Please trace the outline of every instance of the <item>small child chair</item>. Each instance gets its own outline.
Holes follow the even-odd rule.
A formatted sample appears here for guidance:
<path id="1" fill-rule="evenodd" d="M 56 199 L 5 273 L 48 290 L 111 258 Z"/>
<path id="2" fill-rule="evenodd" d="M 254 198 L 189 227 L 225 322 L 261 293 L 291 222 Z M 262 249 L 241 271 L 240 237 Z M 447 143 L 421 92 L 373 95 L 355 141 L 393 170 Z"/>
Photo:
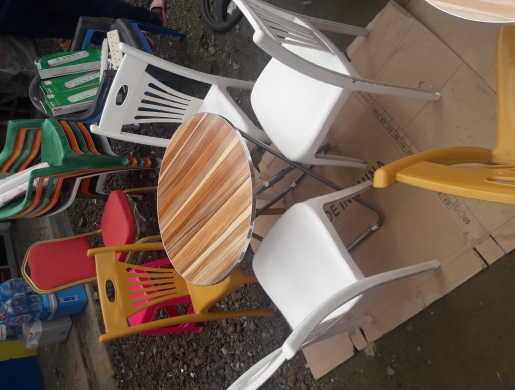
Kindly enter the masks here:
<path id="1" fill-rule="evenodd" d="M 143 244 L 126 245 L 92 249 L 88 251 L 88 256 L 95 256 L 99 293 L 106 333 L 98 338 L 101 343 L 129 335 L 177 325 L 230 318 L 254 316 L 273 316 L 273 310 L 244 310 L 211 312 L 210 310 L 214 304 L 243 284 L 256 283 L 258 279 L 253 275 L 245 273 L 241 268 L 237 267 L 233 273 L 223 281 L 211 286 L 196 286 L 187 282 L 173 269 L 152 268 L 143 266 L 124 264 L 116 261 L 116 254 L 121 252 L 147 250 L 164 250 L 163 243 L 149 243 Z M 193 313 L 133 325 L 127 320 L 137 313 L 154 306 L 164 304 L 172 299 L 178 299 L 187 296 L 191 298 Z M 151 287 L 143 287 L 140 280 L 135 281 L 135 272 L 145 272 Z M 115 294 L 114 300 L 109 298 L 106 287 L 107 282 L 114 284 Z"/>
<path id="2" fill-rule="evenodd" d="M 170 317 L 180 316 L 174 305 L 189 304 L 187 315 L 194 314 L 194 308 L 190 296 L 185 296 L 178 298 L 173 298 L 169 300 L 144 309 L 129 317 L 128 320 L 131 326 L 136 326 L 153 321 L 158 309 L 163 308 Z M 155 329 L 139 333 L 142 334 L 158 334 L 171 333 L 194 332 L 203 332 L 204 326 L 198 326 L 194 323 L 185 323 L 183 324 Z M 170 260 L 166 258 L 143 264 L 145 267 L 154 268 L 172 267 Z M 150 295 L 156 292 L 144 290 L 151 288 L 152 284 L 134 285 L 135 290 L 142 290 L 142 292 L 134 295 L 134 297 Z M 129 278 L 129 282 L 138 281 L 149 281 L 149 279 L 142 276 L 140 277 Z M 144 270 L 134 269 L 131 272 L 142 274 L 146 274 Z M 147 301 L 140 301 L 141 305 Z"/>

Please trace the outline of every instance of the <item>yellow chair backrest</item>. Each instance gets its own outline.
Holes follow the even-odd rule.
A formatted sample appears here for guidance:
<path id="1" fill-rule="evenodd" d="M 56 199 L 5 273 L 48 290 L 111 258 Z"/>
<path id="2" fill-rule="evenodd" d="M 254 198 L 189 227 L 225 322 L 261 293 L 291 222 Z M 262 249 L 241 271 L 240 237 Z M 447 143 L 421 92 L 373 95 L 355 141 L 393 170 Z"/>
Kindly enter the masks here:
<path id="1" fill-rule="evenodd" d="M 515 164 L 515 25 L 508 25 L 500 27 L 497 41 L 496 54 L 496 76 L 498 103 L 498 124 L 497 145 L 493 152 L 493 161 L 498 164 Z"/>
<path id="2" fill-rule="evenodd" d="M 164 268 L 152 268 L 124 263 L 116 261 L 115 251 L 96 254 L 96 263 L 99 294 L 106 331 L 108 333 L 129 328 L 127 319 L 131 316 L 144 309 L 171 299 L 189 295 L 188 288 L 185 281 L 174 269 Z M 107 284 L 110 280 L 114 287 L 114 298 L 110 300 Z M 143 292 L 153 292 L 144 296 Z M 145 272 L 139 274 L 137 271 Z"/>
<path id="3" fill-rule="evenodd" d="M 90 249 L 87 256 L 95 256 L 100 301 L 106 329 L 106 334 L 100 336 L 99 342 L 104 342 L 144 331 L 187 323 L 199 322 L 231 318 L 254 316 L 270 316 L 274 313 L 270 310 L 249 310 L 208 312 L 210 308 L 217 302 L 243 284 L 256 283 L 258 279 L 252 274 L 247 274 L 238 267 L 223 281 L 213 286 L 195 286 L 184 280 L 174 269 L 168 268 L 161 269 L 123 263 L 116 261 L 116 252 L 123 252 L 157 250 L 164 250 L 162 242 L 118 246 Z M 194 313 L 169 318 L 161 319 L 139 325 L 129 326 L 128 321 L 129 317 L 146 308 L 182 296 L 190 295 Z M 110 300 L 107 284 L 109 280 L 113 284 L 114 290 L 114 299 Z"/>

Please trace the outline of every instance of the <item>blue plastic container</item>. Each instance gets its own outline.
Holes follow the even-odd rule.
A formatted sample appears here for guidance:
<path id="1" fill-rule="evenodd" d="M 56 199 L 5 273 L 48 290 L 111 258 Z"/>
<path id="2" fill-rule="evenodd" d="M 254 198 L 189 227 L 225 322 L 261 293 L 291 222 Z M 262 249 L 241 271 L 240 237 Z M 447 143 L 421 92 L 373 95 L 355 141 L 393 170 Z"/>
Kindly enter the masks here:
<path id="1" fill-rule="evenodd" d="M 39 318 L 42 321 L 49 319 L 54 313 L 57 307 L 57 306 L 54 293 L 49 295 L 41 295 L 42 311 Z"/>
<path id="2" fill-rule="evenodd" d="M 50 320 L 54 318 L 58 318 L 82 312 L 88 301 L 84 285 L 80 285 L 54 294 L 46 295 L 42 295 L 42 312 L 40 316 L 40 320 Z"/>
<path id="3" fill-rule="evenodd" d="M 85 289 L 84 285 L 80 285 L 75 287 L 56 293 L 57 309 L 53 317 L 53 318 L 57 318 L 82 312 L 88 302 L 88 300 Z"/>

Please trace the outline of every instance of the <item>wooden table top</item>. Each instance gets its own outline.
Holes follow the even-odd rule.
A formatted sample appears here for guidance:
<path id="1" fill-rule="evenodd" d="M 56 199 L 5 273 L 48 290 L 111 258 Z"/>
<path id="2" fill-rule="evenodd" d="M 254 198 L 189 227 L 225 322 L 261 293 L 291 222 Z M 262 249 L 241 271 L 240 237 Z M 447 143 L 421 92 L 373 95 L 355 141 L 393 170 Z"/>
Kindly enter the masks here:
<path id="1" fill-rule="evenodd" d="M 495 23 L 515 23 L 515 0 L 425 0 L 429 3 L 445 12 L 455 16 L 469 20 L 475 21 Z"/>
<path id="2" fill-rule="evenodd" d="M 213 114 L 196 114 L 181 125 L 174 135 L 164 155 L 158 183 L 158 214 L 160 231 L 166 251 L 175 269 L 189 282 L 198 285 L 210 285 L 218 283 L 227 277 L 244 256 L 251 237 L 255 213 L 255 195 L 252 165 L 247 147 L 238 132 L 225 119 Z"/>

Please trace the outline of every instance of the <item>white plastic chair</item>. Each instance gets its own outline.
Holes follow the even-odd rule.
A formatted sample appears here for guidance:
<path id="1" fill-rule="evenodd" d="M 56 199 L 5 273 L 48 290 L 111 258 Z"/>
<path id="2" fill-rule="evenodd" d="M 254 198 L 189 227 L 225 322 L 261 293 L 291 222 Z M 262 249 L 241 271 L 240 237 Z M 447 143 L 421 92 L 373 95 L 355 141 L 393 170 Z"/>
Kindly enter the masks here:
<path id="1" fill-rule="evenodd" d="M 208 112 L 217 114 L 224 117 L 239 129 L 264 142 L 271 142 L 265 133 L 254 125 L 228 93 L 227 88 L 252 89 L 254 83 L 211 75 L 186 68 L 169 62 L 121 43 L 120 50 L 124 53 L 124 57 L 111 86 L 104 108 L 100 123 L 90 127 L 93 133 L 121 140 L 154 146 L 167 147 L 169 140 L 155 137 L 128 133 L 122 131 L 123 125 L 132 124 L 161 122 L 176 123 L 182 123 L 191 116 L 199 112 Z M 167 72 L 211 85 L 210 89 L 203 100 L 179 92 L 163 84 L 147 72 L 148 65 L 152 65 Z M 127 87 L 128 90 L 122 104 L 116 102 L 118 93 L 122 87 Z"/>
<path id="2" fill-rule="evenodd" d="M 362 79 L 346 58 L 315 26 L 325 30 L 352 35 L 366 36 L 370 30 L 361 28 L 304 16 L 288 12 L 258 0 L 233 0 L 246 17 L 255 30 L 253 41 L 272 58 L 258 78 L 251 96 L 252 106 L 264 130 L 280 151 L 291 160 L 312 165 L 333 165 L 348 166 L 348 162 L 360 161 L 344 157 L 316 155 L 316 151 L 322 142 L 339 112 L 352 91 L 359 91 L 432 100 L 438 100 L 441 95 L 437 92 Z"/>
<path id="3" fill-rule="evenodd" d="M 293 330 L 281 348 L 273 352 L 254 365 L 231 386 L 229 390 L 256 389 L 274 373 L 286 359 L 291 359 L 297 351 L 311 344 L 344 331 L 348 331 L 372 320 L 369 315 L 350 322 L 342 322 L 349 311 L 363 294 L 379 286 L 407 277 L 438 268 L 440 263 L 434 260 L 368 277 L 364 276 L 341 241 L 335 229 L 323 210 L 323 205 L 351 198 L 365 191 L 373 184 L 370 180 L 350 188 L 294 205 L 278 220 L 261 243 L 253 259 L 253 268 L 259 282 L 284 316 Z"/>

